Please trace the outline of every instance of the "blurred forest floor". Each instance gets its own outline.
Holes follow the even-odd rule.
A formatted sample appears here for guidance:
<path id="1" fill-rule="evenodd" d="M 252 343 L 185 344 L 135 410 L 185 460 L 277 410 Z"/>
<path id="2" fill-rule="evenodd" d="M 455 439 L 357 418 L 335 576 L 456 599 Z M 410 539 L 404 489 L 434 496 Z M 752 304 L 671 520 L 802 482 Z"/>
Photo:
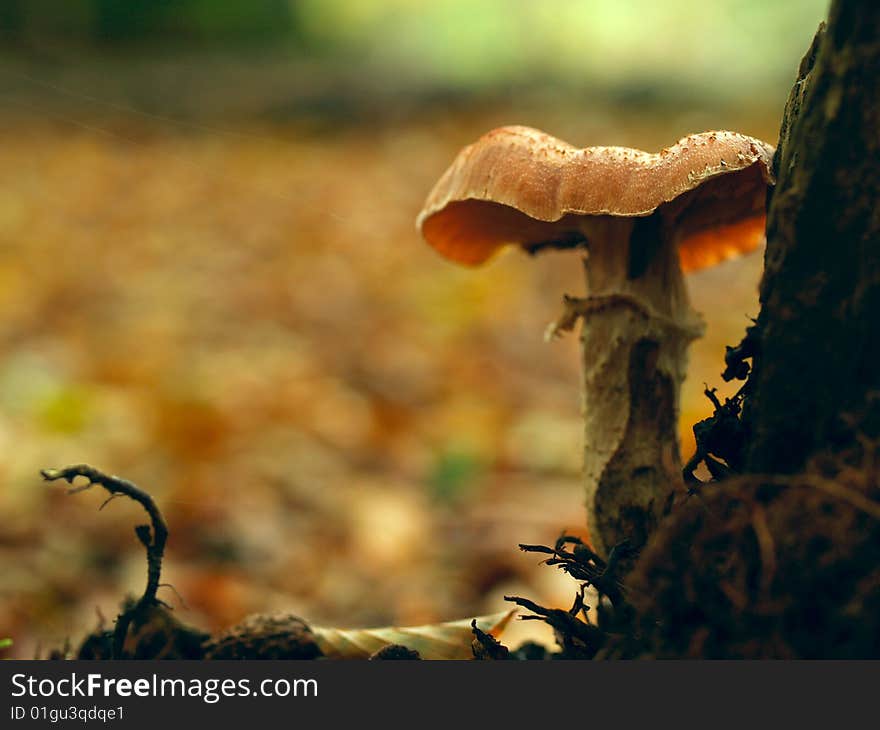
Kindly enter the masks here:
<path id="1" fill-rule="evenodd" d="M 156 496 L 171 529 L 164 575 L 187 603 L 165 593 L 184 621 L 217 630 L 255 611 L 288 610 L 323 625 L 416 624 L 505 609 L 503 594 L 527 595 L 546 605 L 570 605 L 573 583 L 515 548 L 518 542 L 551 542 L 562 529 L 583 534 L 577 337 L 545 345 L 543 328 L 557 315 L 562 294 L 583 291 L 581 270 L 571 253 L 537 257 L 508 253 L 480 270 L 462 270 L 437 257 L 419 238 L 413 222 L 427 192 L 460 147 L 498 124 L 530 123 L 577 144 L 624 144 L 656 151 L 689 132 L 728 127 L 775 142 L 781 103 L 722 110 L 574 100 L 563 108 L 539 96 L 502 95 L 483 104 L 403 103 L 352 121 L 344 107 L 328 117 L 273 114 L 244 121 L 192 117 L 176 122 L 40 87 L 21 77 L 6 85 L 0 167 L 0 635 L 14 638 L 11 656 L 32 657 L 37 647 L 81 636 L 101 614 L 111 620 L 125 591 L 139 592 L 145 579 L 143 552 L 131 529 L 143 519 L 136 505 L 119 500 L 100 513 L 98 492 L 71 497 L 39 480 L 39 468 L 83 461 L 133 480 Z M 684 458 L 692 449 L 691 425 L 712 411 L 702 394 L 703 382 L 719 386 L 724 345 L 737 342 L 756 307 L 761 253 L 689 277 L 693 299 L 708 321 L 707 337 L 694 345 L 681 425 Z M 512 644 L 527 634 L 548 637 L 531 621 L 515 627 Z M 81 81 L 71 87 L 99 98 L 119 99 Z"/>

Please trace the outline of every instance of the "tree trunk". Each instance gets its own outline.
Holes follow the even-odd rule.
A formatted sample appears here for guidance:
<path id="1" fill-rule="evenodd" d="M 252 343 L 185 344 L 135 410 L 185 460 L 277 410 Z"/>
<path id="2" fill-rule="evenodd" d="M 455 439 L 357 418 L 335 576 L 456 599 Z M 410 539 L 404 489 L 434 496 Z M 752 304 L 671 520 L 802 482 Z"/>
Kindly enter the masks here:
<path id="1" fill-rule="evenodd" d="M 792 473 L 802 468 L 814 452 L 842 447 L 859 432 L 874 436 L 880 431 L 880 296 L 880 3 L 834 0 L 825 32 L 821 30 L 805 58 L 786 110 L 775 160 L 777 185 L 769 200 L 766 254 L 757 342 L 744 417 L 750 438 L 745 469 L 753 473 Z"/>

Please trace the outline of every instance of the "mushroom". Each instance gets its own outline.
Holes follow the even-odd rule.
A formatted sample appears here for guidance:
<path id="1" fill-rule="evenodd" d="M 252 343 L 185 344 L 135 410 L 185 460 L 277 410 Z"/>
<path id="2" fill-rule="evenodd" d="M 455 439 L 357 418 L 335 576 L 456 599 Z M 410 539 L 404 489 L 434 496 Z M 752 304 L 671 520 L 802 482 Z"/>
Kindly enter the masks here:
<path id="1" fill-rule="evenodd" d="M 584 319 L 581 335 L 583 364 L 584 468 L 588 527 L 594 548 L 603 554 L 626 539 L 635 549 L 642 545 L 666 509 L 681 472 L 677 431 L 679 392 L 686 370 L 687 347 L 705 328 L 690 304 L 682 273 L 710 266 L 758 247 L 763 238 L 765 201 L 773 149 L 763 141 L 721 130 L 688 136 L 658 154 L 620 147 L 577 148 L 532 128 L 513 126 L 495 129 L 462 150 L 433 188 L 416 223 L 428 243 L 450 260 L 473 267 L 486 261 L 508 243 L 531 251 L 585 247 L 586 298 L 564 297 L 565 313 L 548 331 L 550 337 L 573 328 L 578 319 Z"/>

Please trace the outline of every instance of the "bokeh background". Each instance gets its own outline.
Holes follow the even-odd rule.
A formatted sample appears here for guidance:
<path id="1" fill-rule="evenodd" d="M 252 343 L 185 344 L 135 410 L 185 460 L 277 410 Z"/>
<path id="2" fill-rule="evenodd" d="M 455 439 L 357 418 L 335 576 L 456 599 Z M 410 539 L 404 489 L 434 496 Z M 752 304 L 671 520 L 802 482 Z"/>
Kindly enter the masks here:
<path id="1" fill-rule="evenodd" d="M 0 11 L 0 635 L 15 641 L 2 655 L 30 657 L 113 617 L 123 594 L 142 590 L 145 558 L 131 528 L 143 520 L 136 506 L 117 500 L 100 513 L 98 490 L 73 497 L 39 479 L 39 468 L 84 461 L 134 480 L 157 496 L 172 530 L 164 576 L 185 601 L 165 592 L 183 620 L 216 630 L 258 610 L 290 610 L 323 625 L 415 624 L 503 610 L 502 595 L 516 592 L 560 607 L 571 601 L 573 583 L 516 550 L 516 542 L 551 542 L 563 527 L 583 534 L 577 338 L 546 345 L 541 338 L 564 293 L 582 291 L 580 269 L 571 253 L 530 258 L 513 252 L 478 270 L 462 270 L 442 260 L 419 239 L 413 223 L 425 195 L 459 148 L 496 125 L 534 125 L 578 145 L 617 144 L 656 150 L 691 132 L 722 127 L 775 142 L 783 104 L 801 56 L 826 10 L 826 0 L 582 1 L 464 0 L 2 0 Z M 690 277 L 693 300 L 708 322 L 707 337 L 694 346 L 681 423 L 684 456 L 692 451 L 691 425 L 711 412 L 702 383 L 719 386 L 724 345 L 736 342 L 756 309 L 761 252 Z M 542 630 L 530 621 L 515 627 L 512 643 Z"/>

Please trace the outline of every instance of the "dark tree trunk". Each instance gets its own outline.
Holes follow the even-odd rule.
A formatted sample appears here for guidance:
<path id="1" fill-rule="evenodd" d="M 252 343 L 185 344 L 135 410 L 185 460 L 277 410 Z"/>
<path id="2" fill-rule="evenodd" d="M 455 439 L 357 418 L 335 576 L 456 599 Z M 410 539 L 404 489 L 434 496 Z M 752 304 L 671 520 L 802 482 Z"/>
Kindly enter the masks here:
<path id="1" fill-rule="evenodd" d="M 880 422 L 880 3 L 854 0 L 834 0 L 824 34 L 821 30 L 805 59 L 786 109 L 775 164 L 778 182 L 769 202 L 766 252 L 757 343 L 744 418 L 751 434 L 745 466 L 751 473 L 792 473 L 802 468 L 814 452 L 841 447 L 858 432 L 877 435 Z"/>

